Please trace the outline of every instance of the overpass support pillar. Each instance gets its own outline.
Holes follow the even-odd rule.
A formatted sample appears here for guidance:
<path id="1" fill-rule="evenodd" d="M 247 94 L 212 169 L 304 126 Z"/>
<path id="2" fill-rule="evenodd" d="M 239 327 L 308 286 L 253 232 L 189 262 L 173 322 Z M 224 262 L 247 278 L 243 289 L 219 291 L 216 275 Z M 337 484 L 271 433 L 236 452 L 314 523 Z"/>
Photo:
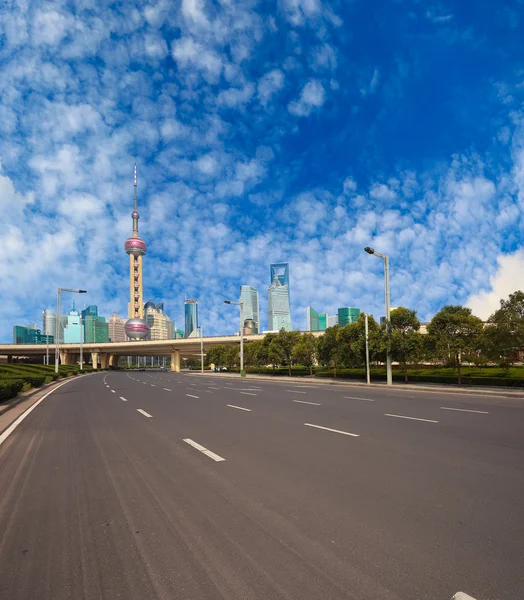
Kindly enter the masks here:
<path id="1" fill-rule="evenodd" d="M 109 357 L 109 367 L 116 368 L 118 367 L 118 356 L 114 354 L 110 354 Z"/>
<path id="2" fill-rule="evenodd" d="M 171 371 L 176 372 L 180 372 L 180 350 L 175 350 L 171 352 Z"/>
<path id="3" fill-rule="evenodd" d="M 98 369 L 98 360 L 99 356 L 98 352 L 92 352 L 91 355 L 92 365 L 93 369 Z"/>
<path id="4" fill-rule="evenodd" d="M 103 369 L 107 369 L 109 366 L 109 353 L 103 352 L 101 353 L 100 354 L 100 358 L 101 368 Z"/>
<path id="5" fill-rule="evenodd" d="M 60 364 L 64 365 L 68 365 L 71 366 L 76 364 L 76 354 L 68 351 L 66 350 L 61 350 L 60 353 Z"/>
<path id="6" fill-rule="evenodd" d="M 13 362 L 13 358 L 12 355 L 8 355 L 7 358 L 7 363 L 10 364 Z"/>

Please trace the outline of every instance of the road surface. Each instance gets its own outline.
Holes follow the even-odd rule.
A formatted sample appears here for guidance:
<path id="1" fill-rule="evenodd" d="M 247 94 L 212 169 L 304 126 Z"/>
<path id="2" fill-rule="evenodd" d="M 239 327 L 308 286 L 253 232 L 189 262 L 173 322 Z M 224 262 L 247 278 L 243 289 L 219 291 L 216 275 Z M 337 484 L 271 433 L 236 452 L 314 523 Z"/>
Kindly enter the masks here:
<path id="1" fill-rule="evenodd" d="M 102 599 L 151 600 L 306 600 L 448 600 L 460 590 L 479 600 L 515 600 L 524 596 L 524 400 L 424 391 L 244 380 L 215 376 L 136 371 L 97 373 L 70 381 L 45 398 L 0 445 L 0 597 L 12 600 L 98 600 Z"/>

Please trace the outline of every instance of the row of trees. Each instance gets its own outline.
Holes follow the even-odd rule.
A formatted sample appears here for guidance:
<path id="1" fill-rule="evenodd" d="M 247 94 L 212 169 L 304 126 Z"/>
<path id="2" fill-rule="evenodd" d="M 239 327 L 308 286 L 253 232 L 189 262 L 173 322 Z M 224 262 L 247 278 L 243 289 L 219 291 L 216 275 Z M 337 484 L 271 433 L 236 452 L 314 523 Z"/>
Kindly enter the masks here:
<path id="1" fill-rule="evenodd" d="M 518 291 L 502 302 L 500 307 L 485 324 L 467 308 L 462 306 L 446 306 L 436 314 L 428 325 L 426 335 L 420 334 L 420 323 L 415 311 L 401 306 L 391 312 L 391 332 L 388 336 L 385 324 L 380 325 L 370 316 L 368 320 L 369 331 L 368 338 L 370 360 L 372 364 L 384 363 L 388 346 L 394 360 L 400 364 L 407 382 L 409 366 L 420 362 L 434 362 L 456 368 L 459 384 L 462 378 L 461 367 L 466 362 L 481 366 L 492 362 L 507 369 L 519 359 L 519 352 L 524 349 L 524 292 Z M 261 340 L 244 344 L 244 367 L 287 366 L 291 375 L 291 365 L 303 365 L 311 371 L 316 364 L 332 368 L 335 374 L 338 367 L 356 368 L 365 366 L 365 322 L 362 314 L 357 321 L 344 327 L 336 326 L 328 328 L 322 336 L 316 337 L 309 333 L 281 331 L 277 334 L 268 334 Z M 207 354 L 207 362 L 232 368 L 238 364 L 238 347 L 218 346 L 211 347 Z"/>

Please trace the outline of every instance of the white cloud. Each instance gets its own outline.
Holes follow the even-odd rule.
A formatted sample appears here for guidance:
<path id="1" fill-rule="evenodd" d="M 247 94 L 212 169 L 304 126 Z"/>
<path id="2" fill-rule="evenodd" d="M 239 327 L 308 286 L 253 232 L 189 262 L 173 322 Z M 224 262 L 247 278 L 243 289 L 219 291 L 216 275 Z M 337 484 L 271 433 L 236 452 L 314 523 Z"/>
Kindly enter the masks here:
<path id="1" fill-rule="evenodd" d="M 182 0 L 182 7 L 181 5 L 182 13 L 185 18 L 191 21 L 200 25 L 207 26 L 209 22 L 205 13 L 204 2 L 203 0 Z"/>
<path id="2" fill-rule="evenodd" d="M 490 277 L 489 283 L 490 289 L 471 295 L 465 304 L 470 307 L 474 314 L 485 320 L 487 320 L 500 306 L 500 299 L 506 299 L 511 294 L 519 290 L 524 290 L 524 250 L 521 249 L 511 254 L 502 254 L 497 257 L 497 263 L 498 267 L 494 275 Z"/>
<path id="3" fill-rule="evenodd" d="M 59 44 L 66 35 L 72 26 L 74 19 L 69 15 L 65 15 L 56 11 L 52 10 L 41 10 L 37 11 L 34 17 L 33 22 L 32 40 L 37 44 L 44 44 L 52 46 Z"/>
<path id="4" fill-rule="evenodd" d="M 274 69 L 267 73 L 259 80 L 257 88 L 258 96 L 262 105 L 266 106 L 272 96 L 283 88 L 284 84 L 284 74 L 278 69 Z"/>
<path id="5" fill-rule="evenodd" d="M 253 95 L 254 91 L 254 87 L 251 83 L 246 83 L 243 88 L 230 88 L 220 92 L 217 98 L 217 105 L 226 106 L 230 108 L 237 108 L 249 102 Z"/>
<path id="6" fill-rule="evenodd" d="M 290 22 L 297 26 L 305 24 L 309 19 L 313 19 L 321 15 L 322 4 L 320 0 L 279 0 L 279 5 Z"/>
<path id="7" fill-rule="evenodd" d="M 180 68 L 187 69 L 195 68 L 199 70 L 207 81 L 211 83 L 216 83 L 219 79 L 223 66 L 222 60 L 216 52 L 207 49 L 202 45 L 189 37 L 185 37 L 173 42 L 172 48 L 172 56 Z"/>
<path id="8" fill-rule="evenodd" d="M 288 106 L 289 112 L 297 116 L 309 116 L 314 108 L 319 108 L 325 103 L 325 92 L 323 86 L 318 80 L 313 79 L 308 81 L 302 90 L 299 99 L 296 101 L 292 101 Z"/>

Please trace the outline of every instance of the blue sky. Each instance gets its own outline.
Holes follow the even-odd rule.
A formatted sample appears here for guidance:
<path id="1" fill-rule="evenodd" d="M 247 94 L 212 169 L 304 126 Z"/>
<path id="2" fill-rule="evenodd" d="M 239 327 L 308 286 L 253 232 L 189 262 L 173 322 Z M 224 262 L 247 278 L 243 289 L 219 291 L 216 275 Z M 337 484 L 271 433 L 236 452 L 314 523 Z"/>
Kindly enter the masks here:
<path id="1" fill-rule="evenodd" d="M 103 314 L 127 314 L 128 261 L 122 245 L 131 231 L 133 164 L 138 163 L 140 231 L 149 248 L 144 263 L 145 300 L 164 301 L 167 312 L 182 326 L 184 296 L 199 299 L 201 320 L 208 333 L 232 332 L 237 323 L 223 299 L 236 297 L 241 283 L 259 289 L 263 328 L 267 325 L 267 293 L 270 262 L 289 261 L 293 325 L 304 329 L 306 306 L 334 314 L 338 306 L 357 306 L 378 316 L 383 313 L 382 264 L 362 251 L 368 244 L 391 256 L 391 304 L 412 307 L 426 320 L 447 303 L 465 303 L 484 318 L 497 307 L 499 298 L 524 287 L 524 254 L 522 248 L 524 191 L 524 1 L 487 2 L 272 0 L 190 0 L 108 3 L 85 0 L 57 2 L 5 2 L 0 9 L 0 204 L 3 213 L 0 339 L 11 340 L 13 324 L 39 322 L 42 309 L 53 306 L 57 286 L 88 288 L 87 303 L 98 304 Z"/>

